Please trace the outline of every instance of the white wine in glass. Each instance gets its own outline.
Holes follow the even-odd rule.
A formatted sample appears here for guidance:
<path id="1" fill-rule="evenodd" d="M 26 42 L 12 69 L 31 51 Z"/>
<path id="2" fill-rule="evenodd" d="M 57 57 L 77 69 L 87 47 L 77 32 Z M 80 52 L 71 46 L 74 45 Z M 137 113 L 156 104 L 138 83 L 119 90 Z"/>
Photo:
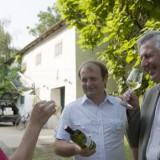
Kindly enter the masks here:
<path id="1" fill-rule="evenodd" d="M 127 85 L 129 89 L 129 92 L 132 92 L 137 89 L 141 86 L 143 76 L 143 72 L 139 69 L 138 68 L 134 68 L 130 73 L 126 81 Z M 132 109 L 133 107 L 131 105 L 124 101 L 121 101 L 121 103 L 122 105 L 127 107 L 128 108 Z"/>

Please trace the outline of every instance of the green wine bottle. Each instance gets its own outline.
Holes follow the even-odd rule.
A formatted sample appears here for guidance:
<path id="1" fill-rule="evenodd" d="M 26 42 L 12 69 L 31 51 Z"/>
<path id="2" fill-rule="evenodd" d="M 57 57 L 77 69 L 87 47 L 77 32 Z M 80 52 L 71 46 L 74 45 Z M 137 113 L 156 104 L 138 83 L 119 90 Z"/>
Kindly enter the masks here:
<path id="1" fill-rule="evenodd" d="M 77 129 L 73 130 L 73 129 L 66 125 L 64 128 L 64 130 L 70 134 L 70 136 L 71 140 L 82 148 L 85 149 L 91 149 L 89 150 L 93 149 L 96 149 L 96 144 L 91 138 L 91 137 L 85 135 L 81 130 Z"/>

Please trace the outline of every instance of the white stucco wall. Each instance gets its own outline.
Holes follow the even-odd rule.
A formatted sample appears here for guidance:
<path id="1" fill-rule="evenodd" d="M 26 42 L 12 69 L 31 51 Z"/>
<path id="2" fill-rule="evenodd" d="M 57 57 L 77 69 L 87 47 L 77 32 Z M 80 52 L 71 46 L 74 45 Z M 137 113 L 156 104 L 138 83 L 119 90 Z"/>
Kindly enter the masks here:
<path id="1" fill-rule="evenodd" d="M 24 74 L 35 82 L 35 88 L 39 90 L 39 96 L 41 100 L 49 100 L 52 98 L 56 101 L 59 106 L 60 102 L 60 92 L 56 91 L 61 87 L 65 87 L 65 101 L 64 103 L 66 104 L 76 99 L 76 76 L 75 70 L 76 72 L 75 51 L 75 30 L 74 28 L 70 29 L 69 30 L 67 26 L 64 26 L 50 36 L 28 51 L 24 54 L 22 60 L 22 64 L 26 64 L 26 70 Z M 55 45 L 60 42 L 62 42 L 62 54 L 55 56 Z M 54 121 L 55 122 L 57 118 L 53 116 L 48 122 L 48 124 L 50 128 L 55 127 L 55 123 L 51 123 Z M 27 105 L 31 102 L 29 102 L 29 97 L 27 95 L 25 98 L 25 104 L 21 105 L 21 108 L 31 108 Z M 41 64 L 37 65 L 36 64 L 36 56 L 41 53 Z M 32 101 L 31 97 L 30 101 Z"/>
<path id="2" fill-rule="evenodd" d="M 25 74 L 26 75 L 32 79 L 35 83 L 36 87 L 40 89 L 40 98 L 49 100 L 51 96 L 51 89 L 56 88 L 63 86 L 67 87 L 66 88 L 66 94 L 65 103 L 67 103 L 76 98 L 75 83 L 75 29 L 68 29 L 67 27 L 63 27 L 62 29 L 58 31 L 59 32 L 51 36 L 43 42 L 38 45 L 33 49 L 27 52 L 23 57 L 22 63 L 26 63 L 27 65 L 26 71 Z M 55 56 L 55 46 L 58 42 L 62 42 L 62 53 L 61 55 Z M 42 61 L 40 65 L 35 65 L 36 60 L 36 56 L 37 54 L 41 54 Z M 72 92 L 68 92 L 68 90 L 70 91 Z"/>

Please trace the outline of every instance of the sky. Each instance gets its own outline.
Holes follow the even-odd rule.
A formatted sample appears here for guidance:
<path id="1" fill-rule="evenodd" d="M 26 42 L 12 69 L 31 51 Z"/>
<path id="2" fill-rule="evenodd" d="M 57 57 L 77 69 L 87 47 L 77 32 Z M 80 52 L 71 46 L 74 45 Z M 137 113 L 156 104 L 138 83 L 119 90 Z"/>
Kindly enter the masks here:
<path id="1" fill-rule="evenodd" d="M 28 44 L 36 38 L 30 35 L 28 30 L 27 27 L 28 26 L 31 28 L 33 28 L 38 21 L 38 17 L 37 16 L 40 11 L 46 11 L 48 6 L 52 6 L 55 1 L 56 0 L 0 0 L 0 20 L 9 20 L 10 22 L 10 24 L 6 25 L 5 28 L 6 31 L 9 32 L 12 37 L 12 41 L 11 46 L 13 46 L 17 48 L 17 49 L 21 49 L 25 47 Z"/>

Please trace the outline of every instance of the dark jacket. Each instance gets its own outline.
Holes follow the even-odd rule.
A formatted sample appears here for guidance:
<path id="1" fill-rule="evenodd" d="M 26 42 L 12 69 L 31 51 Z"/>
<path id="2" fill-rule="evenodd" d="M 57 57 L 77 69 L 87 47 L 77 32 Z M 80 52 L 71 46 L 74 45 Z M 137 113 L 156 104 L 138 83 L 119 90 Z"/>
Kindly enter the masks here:
<path id="1" fill-rule="evenodd" d="M 144 97 L 143 103 L 141 109 L 136 111 L 132 118 L 128 120 L 128 124 L 126 128 L 127 134 L 128 139 L 131 147 L 136 148 L 138 148 L 138 160 L 146 160 L 146 152 L 147 146 L 151 131 L 153 121 L 155 113 L 155 111 L 158 100 L 160 93 L 160 89 L 158 84 L 157 84 L 147 91 Z"/>
<path id="2" fill-rule="evenodd" d="M 155 111 L 159 96 L 160 92 L 158 85 L 156 85 L 151 88 L 151 89 L 147 91 L 145 96 L 144 99 L 141 109 L 140 127 L 139 139 L 138 160 L 146 160 L 146 150 L 148 142 L 150 135 L 153 122 L 155 113 Z"/>

